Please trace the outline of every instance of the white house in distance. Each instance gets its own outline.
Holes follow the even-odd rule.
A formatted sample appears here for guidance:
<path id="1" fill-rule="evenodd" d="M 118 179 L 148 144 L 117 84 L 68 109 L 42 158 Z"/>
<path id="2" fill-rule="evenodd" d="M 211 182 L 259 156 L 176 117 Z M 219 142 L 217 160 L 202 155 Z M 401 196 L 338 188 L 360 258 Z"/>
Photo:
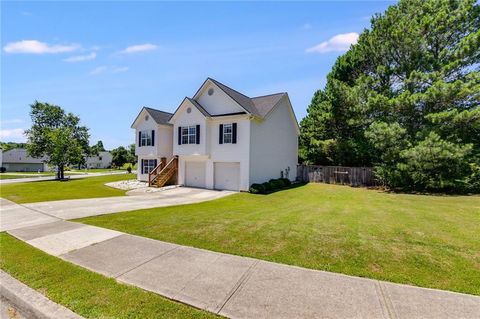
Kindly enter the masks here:
<path id="1" fill-rule="evenodd" d="M 110 168 L 112 164 L 112 154 L 108 151 L 101 151 L 97 153 L 99 154 L 98 155 L 90 156 L 86 157 L 85 166 L 89 169 L 102 168 L 100 169 Z"/>
<path id="2" fill-rule="evenodd" d="M 45 163 L 46 157 L 38 158 L 34 158 L 28 155 L 26 149 L 20 148 L 16 148 L 3 152 L 2 157 L 2 167 L 6 167 L 6 171 L 17 172 L 43 172 L 48 170 L 47 164 Z"/>
<path id="3" fill-rule="evenodd" d="M 173 115 L 168 113 L 148 108 L 143 108 L 132 126 L 136 131 L 137 154 L 139 158 L 138 179 L 147 181 L 149 172 L 157 166 L 162 156 L 169 161 L 175 156 L 178 174 L 177 181 L 180 185 L 213 189 L 247 191 L 252 183 L 263 183 L 273 178 L 286 177 L 293 181 L 296 177 L 296 168 L 298 156 L 298 143 L 299 127 L 287 93 L 280 93 L 250 98 L 211 78 L 207 78 L 192 98 L 185 97 Z"/>

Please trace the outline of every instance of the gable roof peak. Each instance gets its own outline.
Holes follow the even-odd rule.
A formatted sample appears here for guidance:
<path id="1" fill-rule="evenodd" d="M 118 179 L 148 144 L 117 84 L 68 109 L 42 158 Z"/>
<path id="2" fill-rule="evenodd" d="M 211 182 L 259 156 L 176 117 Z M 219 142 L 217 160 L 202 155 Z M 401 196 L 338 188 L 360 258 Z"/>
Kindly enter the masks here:
<path id="1" fill-rule="evenodd" d="M 143 106 L 136 118 L 130 127 L 134 128 L 135 123 L 136 123 L 143 111 L 144 110 L 148 113 L 155 122 L 160 125 L 172 125 L 168 122 L 173 115 L 174 114 L 167 112 L 163 111 L 149 107 Z"/>
<path id="2" fill-rule="evenodd" d="M 231 88 L 216 80 L 212 78 L 208 77 L 206 81 L 210 80 L 212 82 L 231 98 L 244 109 L 249 113 L 256 116 L 260 116 L 260 115 L 254 104 L 251 99 L 251 98 Z"/>

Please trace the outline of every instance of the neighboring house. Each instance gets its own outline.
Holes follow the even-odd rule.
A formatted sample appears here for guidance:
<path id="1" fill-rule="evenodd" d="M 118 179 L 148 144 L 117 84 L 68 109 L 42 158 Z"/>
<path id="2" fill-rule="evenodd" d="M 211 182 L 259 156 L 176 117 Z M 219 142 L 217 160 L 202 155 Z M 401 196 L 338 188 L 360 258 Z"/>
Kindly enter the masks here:
<path id="1" fill-rule="evenodd" d="M 45 162 L 47 157 L 38 158 L 34 158 L 27 155 L 27 150 L 25 149 L 16 148 L 3 152 L 2 157 L 2 167 L 6 167 L 6 171 L 29 172 L 39 172 L 47 171 L 48 167 Z"/>
<path id="2" fill-rule="evenodd" d="M 139 180 L 148 179 L 148 172 L 158 164 L 159 158 L 165 156 L 169 161 L 174 155 L 178 156 L 178 184 L 203 188 L 247 191 L 252 183 L 261 183 L 273 178 L 286 177 L 293 181 L 296 177 L 296 168 L 298 156 L 298 143 L 299 127 L 287 93 L 280 93 L 250 98 L 228 87 L 209 77 L 201 86 L 192 98 L 186 97 L 171 117 L 167 113 L 144 107 L 132 126 L 137 131 L 137 155 L 139 155 L 139 172 Z M 153 117 L 153 112 L 159 112 L 162 118 L 149 123 L 149 118 Z M 153 146 L 148 145 L 148 136 L 152 136 L 151 142 Z M 145 166 L 146 158 L 153 160 Z M 166 141 L 170 136 L 170 144 Z"/>
<path id="3" fill-rule="evenodd" d="M 104 169 L 105 168 L 110 168 L 112 164 L 112 154 L 108 151 L 100 151 L 97 155 L 86 157 L 86 162 L 85 166 L 89 169 L 100 168 Z"/>

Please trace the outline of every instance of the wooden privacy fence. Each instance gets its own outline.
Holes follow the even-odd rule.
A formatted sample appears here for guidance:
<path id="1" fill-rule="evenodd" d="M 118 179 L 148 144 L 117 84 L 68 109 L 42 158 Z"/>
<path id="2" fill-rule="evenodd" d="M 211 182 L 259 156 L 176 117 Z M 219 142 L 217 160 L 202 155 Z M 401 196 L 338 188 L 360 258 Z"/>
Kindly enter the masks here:
<path id="1" fill-rule="evenodd" d="M 339 184 L 355 186 L 372 186 L 377 185 L 373 171 L 373 168 L 369 167 L 354 167 L 332 166 L 308 165 L 298 165 L 297 170 L 297 179 L 304 182 Z"/>

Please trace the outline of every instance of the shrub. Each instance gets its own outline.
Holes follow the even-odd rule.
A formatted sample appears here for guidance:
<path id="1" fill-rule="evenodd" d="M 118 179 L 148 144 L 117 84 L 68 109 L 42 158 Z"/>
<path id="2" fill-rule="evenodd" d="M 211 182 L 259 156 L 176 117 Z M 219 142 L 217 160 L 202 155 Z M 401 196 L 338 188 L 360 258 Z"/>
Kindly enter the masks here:
<path id="1" fill-rule="evenodd" d="M 6 172 L 6 168 L 4 167 L 0 167 L 0 173 L 2 173 Z"/>
<path id="2" fill-rule="evenodd" d="M 265 186 L 263 184 L 259 184 L 255 183 L 251 185 L 249 191 L 254 194 L 264 194 L 266 191 Z"/>
<path id="3" fill-rule="evenodd" d="M 285 186 L 283 181 L 281 180 L 283 179 L 271 179 L 269 182 L 272 186 L 274 190 L 277 190 L 283 188 Z"/>
<path id="4" fill-rule="evenodd" d="M 127 172 L 130 173 L 131 173 L 132 169 L 132 167 L 130 166 L 127 167 Z"/>
<path id="5" fill-rule="evenodd" d="M 280 178 L 280 180 L 282 180 L 284 184 L 284 187 L 287 187 L 291 185 L 291 181 L 287 178 Z"/>
<path id="6" fill-rule="evenodd" d="M 290 185 L 292 183 L 286 178 L 279 178 L 277 179 L 271 179 L 270 181 L 262 183 L 263 184 L 252 184 L 249 190 L 251 192 L 249 193 L 258 194 L 264 194 L 282 189 Z"/>
<path id="7" fill-rule="evenodd" d="M 274 189 L 273 185 L 269 182 L 265 182 L 262 184 L 265 190 L 265 192 L 269 192 L 274 190 Z"/>

